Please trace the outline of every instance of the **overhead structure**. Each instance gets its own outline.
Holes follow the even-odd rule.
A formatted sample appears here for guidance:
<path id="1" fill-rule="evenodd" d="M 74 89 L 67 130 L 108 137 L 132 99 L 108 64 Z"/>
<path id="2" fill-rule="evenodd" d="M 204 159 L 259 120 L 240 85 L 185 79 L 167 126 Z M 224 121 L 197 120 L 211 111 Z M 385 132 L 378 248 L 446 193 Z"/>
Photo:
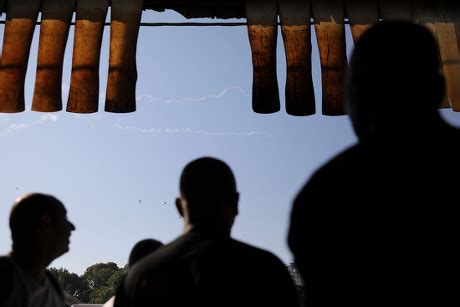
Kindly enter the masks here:
<path id="1" fill-rule="evenodd" d="M 315 114 L 317 110 L 312 77 L 312 32 L 314 28 L 320 55 L 322 88 L 316 90 L 322 93 L 321 114 L 335 116 L 344 114 L 343 84 L 347 65 L 346 45 L 345 24 L 350 24 L 353 40 L 357 41 L 368 28 L 380 20 L 406 20 L 425 25 L 430 29 L 438 41 L 443 74 L 446 80 L 447 95 L 442 106 L 460 113 L 460 1 L 456 0 L 0 0 L 0 13 L 6 13 L 2 53 L 0 59 L 0 113 L 14 113 L 25 111 L 24 86 L 32 40 L 40 10 L 41 14 L 40 35 L 34 93 L 32 101 L 32 110 L 40 112 L 55 112 L 63 109 L 62 94 L 63 62 L 73 13 L 76 17 L 70 90 L 66 108 L 67 112 L 84 113 L 98 112 L 100 100 L 100 81 L 99 71 L 102 37 L 108 11 L 111 5 L 110 28 L 110 54 L 105 111 L 119 113 L 135 112 L 136 108 L 136 89 L 137 73 L 136 50 L 142 10 L 164 11 L 168 9 L 174 10 L 189 19 L 205 17 L 222 19 L 235 18 L 246 18 L 249 38 L 253 67 L 253 86 L 252 107 L 255 112 L 263 114 L 275 113 L 281 109 L 277 74 L 277 54 L 278 26 L 280 25 L 286 55 L 287 71 L 285 90 L 286 112 L 291 115 L 302 116 Z"/>
<path id="2" fill-rule="evenodd" d="M 5 113 L 13 113 L 25 111 L 24 86 L 32 40 L 41 3 L 41 0 L 15 0 L 7 2 L 6 7 L 8 13 L 8 17 L 4 27 L 4 37 L 2 53 L 0 63 L 0 112 Z"/>
<path id="3" fill-rule="evenodd" d="M 77 0 L 76 5 L 76 20 L 72 67 L 69 97 L 67 107 L 67 112 L 82 113 L 93 113 L 98 111 L 99 99 L 99 69 L 101 49 L 105 22 L 109 5 L 109 0 Z"/>
<path id="4" fill-rule="evenodd" d="M 249 39 L 252 52 L 253 68 L 253 103 L 252 101 L 254 112 L 265 114 L 277 112 L 280 110 L 280 105 L 276 65 L 277 61 L 276 53 L 278 30 L 278 23 L 277 0 L 247 0 L 246 4 L 247 14 Z"/>
<path id="5" fill-rule="evenodd" d="M 287 69 L 286 87 L 285 92 L 286 110 L 287 114 L 299 116 L 316 114 L 314 91 L 312 76 L 312 66 L 311 61 L 312 53 L 310 20 L 311 18 L 311 4 L 309 0 L 286 0 L 279 3 L 279 10 L 286 57 Z"/>
<path id="6" fill-rule="evenodd" d="M 109 72 L 106 98 L 105 111 L 119 113 L 135 112 L 136 108 L 136 97 L 135 93 L 137 77 L 136 56 L 136 50 L 143 5 L 143 0 L 112 0 L 110 36 L 110 49 Z"/>
<path id="7" fill-rule="evenodd" d="M 37 69 L 33 99 L 32 106 L 32 111 L 45 112 L 54 112 L 62 110 L 62 81 L 64 57 L 66 47 L 75 4 L 75 0 L 43 0 L 42 9 L 42 20 L 40 28 L 40 32 Z"/>

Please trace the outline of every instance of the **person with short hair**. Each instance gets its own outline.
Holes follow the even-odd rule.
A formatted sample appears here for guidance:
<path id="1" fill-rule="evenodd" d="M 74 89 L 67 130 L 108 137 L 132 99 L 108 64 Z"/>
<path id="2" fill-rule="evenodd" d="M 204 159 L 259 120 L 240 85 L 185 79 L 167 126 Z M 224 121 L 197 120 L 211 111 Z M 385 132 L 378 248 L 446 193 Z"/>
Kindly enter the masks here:
<path id="1" fill-rule="evenodd" d="M 297 293 L 286 267 L 277 257 L 266 251 L 235 240 L 231 238 L 231 230 L 238 212 L 239 195 L 233 173 L 228 165 L 221 161 L 213 158 L 201 158 L 191 162 L 184 168 L 180 180 L 180 195 L 176 200 L 176 207 L 184 222 L 183 235 L 141 260 L 130 269 L 123 289 L 128 299 L 117 306 L 218 306 L 281 306 L 285 307 L 298 306 Z"/>
<path id="2" fill-rule="evenodd" d="M 128 270 L 137 262 L 144 257 L 150 254 L 155 251 L 163 245 L 163 243 L 159 241 L 152 239 L 145 239 L 136 243 L 132 249 L 129 255 L 128 262 Z M 112 296 L 102 307 L 113 307 L 117 296 Z"/>
<path id="3" fill-rule="evenodd" d="M 455 279 L 458 275 L 458 252 L 455 244 L 458 238 L 457 201 L 460 147 L 460 131 L 446 124 L 437 110 L 445 96 L 445 83 L 441 71 L 438 48 L 434 37 L 425 27 L 407 22 L 382 22 L 369 29 L 356 44 L 350 63 L 346 85 L 346 107 L 359 142 L 339 154 L 316 171 L 295 199 L 292 211 L 288 242 L 298 268 L 306 283 L 306 293 L 310 306 L 364 306 L 381 305 L 442 306 L 455 304 L 458 299 Z"/>
<path id="4" fill-rule="evenodd" d="M 15 202 L 11 210 L 9 221 L 13 243 L 11 253 L 7 256 L 0 257 L 0 306 L 23 307 L 59 307 L 66 306 L 61 288 L 50 272 L 46 269 L 52 261 L 69 251 L 70 236 L 75 227 L 67 218 L 67 212 L 62 202 L 53 196 L 39 193 L 32 193 L 19 197 Z"/>

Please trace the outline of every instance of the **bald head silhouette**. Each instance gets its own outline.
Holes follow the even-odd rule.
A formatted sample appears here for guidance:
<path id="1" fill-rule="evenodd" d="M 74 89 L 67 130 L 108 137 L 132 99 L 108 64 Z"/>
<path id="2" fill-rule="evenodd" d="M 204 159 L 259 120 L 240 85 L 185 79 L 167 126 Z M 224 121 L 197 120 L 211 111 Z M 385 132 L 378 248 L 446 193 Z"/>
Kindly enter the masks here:
<path id="1" fill-rule="evenodd" d="M 433 36 L 425 27 L 407 22 L 383 22 L 376 25 L 366 32 L 356 44 L 350 63 L 346 84 L 346 107 L 356 133 L 361 140 L 375 137 L 396 136 L 402 132 L 419 128 L 423 125 L 427 125 L 438 117 L 437 109 L 442 101 L 445 93 L 445 86 L 443 77 L 440 72 L 439 52 L 437 44 Z"/>

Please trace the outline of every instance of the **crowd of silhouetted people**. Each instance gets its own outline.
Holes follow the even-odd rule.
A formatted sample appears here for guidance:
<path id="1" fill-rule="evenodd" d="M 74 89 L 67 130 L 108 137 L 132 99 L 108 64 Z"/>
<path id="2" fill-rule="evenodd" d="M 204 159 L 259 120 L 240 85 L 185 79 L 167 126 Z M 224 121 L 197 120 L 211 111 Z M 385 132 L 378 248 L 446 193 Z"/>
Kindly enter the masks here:
<path id="1" fill-rule="evenodd" d="M 205 157 L 191 162 L 184 168 L 180 178 L 180 192 L 175 205 L 183 220 L 183 233 L 174 241 L 165 245 L 152 239 L 141 241 L 133 248 L 129 257 L 129 269 L 115 295 L 105 306 L 195 306 L 199 307 L 232 306 L 332 306 L 458 306 L 458 265 L 456 197 L 460 188 L 460 182 L 456 178 L 460 173 L 460 132 L 443 121 L 437 110 L 445 96 L 444 78 L 441 73 L 438 47 L 433 35 L 424 27 L 404 22 L 382 22 L 369 29 L 356 44 L 350 63 L 346 84 L 346 108 L 359 141 L 319 168 L 308 181 L 294 201 L 288 237 L 288 243 L 305 284 L 305 300 L 299 300 L 296 289 L 285 265 L 271 253 L 231 238 L 231 230 L 238 213 L 239 194 L 234 174 L 227 164 L 217 159 Z M 35 193 L 18 198 L 12 208 L 9 221 L 12 239 L 12 253 L 0 258 L 0 306 L 49 307 L 65 306 L 63 293 L 58 282 L 46 269 L 51 262 L 69 250 L 69 237 L 75 226 L 67 219 L 65 206 L 53 196 Z"/>

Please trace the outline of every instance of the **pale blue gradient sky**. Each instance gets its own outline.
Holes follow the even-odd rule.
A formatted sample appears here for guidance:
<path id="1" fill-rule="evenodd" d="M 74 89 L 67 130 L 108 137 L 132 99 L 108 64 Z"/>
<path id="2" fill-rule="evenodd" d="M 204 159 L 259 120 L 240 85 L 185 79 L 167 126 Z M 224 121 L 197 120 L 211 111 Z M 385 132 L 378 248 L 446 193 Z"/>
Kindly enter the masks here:
<path id="1" fill-rule="evenodd" d="M 64 112 L 45 114 L 28 111 L 14 115 L 0 115 L 1 172 L 0 187 L 0 254 L 8 252 L 11 246 L 8 217 L 11 204 L 18 195 L 26 192 L 37 191 L 53 194 L 65 203 L 69 218 L 78 227 L 71 239 L 71 251 L 51 264 L 81 274 L 90 264 L 112 261 L 123 267 L 130 249 L 140 239 L 152 237 L 167 243 L 180 234 L 182 225 L 173 205 L 174 199 L 178 194 L 178 180 L 181 170 L 190 160 L 203 156 L 213 156 L 224 160 L 233 168 L 241 194 L 240 211 L 233 232 L 235 238 L 272 251 L 287 263 L 292 260 L 285 242 L 291 203 L 297 192 L 315 169 L 356 140 L 347 117 L 326 117 L 319 114 L 308 117 L 293 117 L 286 114 L 284 108 L 285 63 L 281 35 L 279 35 L 278 70 L 282 111 L 272 115 L 259 115 L 252 112 L 251 103 L 252 67 L 247 28 L 141 28 L 138 47 L 138 111 L 131 114 L 115 115 L 101 111 L 94 115 L 76 115 Z M 37 27 L 32 50 L 26 85 L 26 99 L 29 111 L 34 86 L 39 27 Z M 101 56 L 101 93 L 105 93 L 108 66 L 109 28 L 106 28 Z M 313 34 L 313 71 L 318 111 L 321 101 L 318 50 Z M 179 15 L 169 11 L 165 13 L 145 12 L 143 21 L 186 21 Z M 64 81 L 64 103 L 67 99 L 73 42 L 72 28 L 66 54 Z M 460 115 L 447 110 L 442 112 L 452 124 L 460 125 Z M 104 99 L 101 99 L 100 110 L 104 109 Z"/>

